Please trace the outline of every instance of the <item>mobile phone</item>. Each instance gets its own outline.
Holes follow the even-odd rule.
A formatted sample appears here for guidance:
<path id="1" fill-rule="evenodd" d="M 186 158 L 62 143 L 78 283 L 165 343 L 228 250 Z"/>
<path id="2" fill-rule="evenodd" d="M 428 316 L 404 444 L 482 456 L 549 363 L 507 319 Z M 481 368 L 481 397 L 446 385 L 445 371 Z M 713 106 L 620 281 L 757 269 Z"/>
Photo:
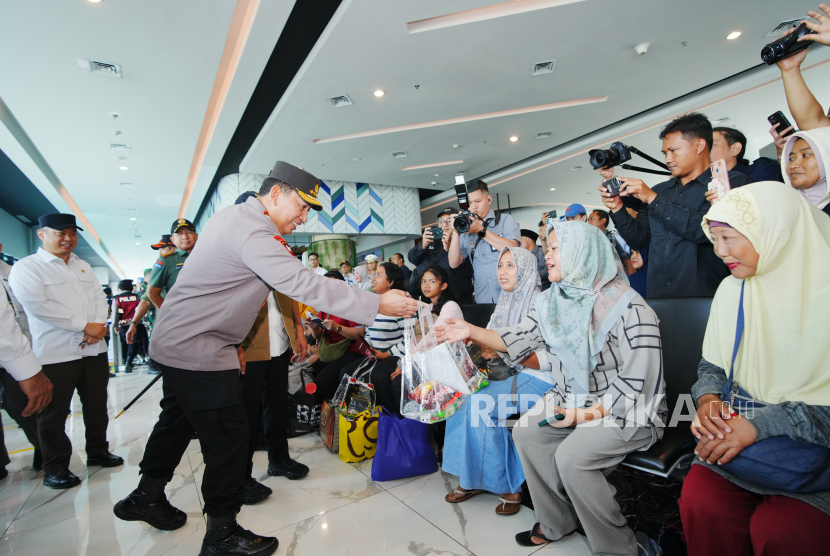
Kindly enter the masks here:
<path id="1" fill-rule="evenodd" d="M 792 125 L 786 117 L 783 112 L 779 110 L 773 114 L 768 117 L 769 122 L 772 126 L 779 125 L 776 129 L 779 133 Z M 782 136 L 787 137 L 796 131 L 793 129 L 787 133 Z"/>
<path id="2" fill-rule="evenodd" d="M 428 229 L 431 234 L 432 234 L 433 238 L 433 240 L 438 240 L 443 238 L 443 230 L 441 227 L 437 226 L 433 226 Z"/>
<path id="3" fill-rule="evenodd" d="M 602 186 L 613 196 L 619 196 L 622 185 L 618 178 L 619 177 L 614 176 L 609 179 L 602 182 Z"/>
<path id="4" fill-rule="evenodd" d="M 720 159 L 712 163 L 710 167 L 711 169 L 712 179 L 708 186 L 708 190 L 717 190 L 717 196 L 715 200 L 718 200 L 727 194 L 731 188 L 728 175 L 728 170 L 724 159 Z"/>

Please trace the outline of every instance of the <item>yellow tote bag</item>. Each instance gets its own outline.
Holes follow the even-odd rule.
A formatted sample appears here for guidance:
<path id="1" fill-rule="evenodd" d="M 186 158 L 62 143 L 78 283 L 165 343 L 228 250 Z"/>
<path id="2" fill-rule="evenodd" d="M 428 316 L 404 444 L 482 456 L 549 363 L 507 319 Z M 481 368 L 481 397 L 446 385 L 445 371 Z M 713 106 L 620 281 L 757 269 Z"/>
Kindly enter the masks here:
<path id="1" fill-rule="evenodd" d="M 378 412 L 374 411 L 365 411 L 357 415 L 352 422 L 339 415 L 339 458 L 345 462 L 355 462 L 374 457 L 377 448 L 378 426 Z"/>

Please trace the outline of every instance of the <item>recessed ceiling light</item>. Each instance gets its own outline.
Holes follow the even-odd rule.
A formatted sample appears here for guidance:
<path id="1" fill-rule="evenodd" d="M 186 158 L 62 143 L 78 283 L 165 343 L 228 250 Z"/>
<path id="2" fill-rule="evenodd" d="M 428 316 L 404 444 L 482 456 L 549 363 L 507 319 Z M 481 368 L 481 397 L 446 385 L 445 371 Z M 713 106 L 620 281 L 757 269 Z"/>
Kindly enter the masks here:
<path id="1" fill-rule="evenodd" d="M 511 136 L 510 139 L 511 142 L 514 142 L 518 141 L 519 138 L 516 136 Z"/>
<path id="2" fill-rule="evenodd" d="M 356 162 L 361 161 L 361 158 L 353 158 L 352 160 Z"/>
<path id="3" fill-rule="evenodd" d="M 377 98 L 384 96 L 385 92 L 382 90 L 377 90 L 374 92 L 374 96 L 379 97 Z"/>
<path id="4" fill-rule="evenodd" d="M 119 169 L 122 170 L 128 170 L 129 168 L 125 166 L 120 166 Z"/>
<path id="5" fill-rule="evenodd" d="M 131 221 L 135 221 L 137 219 L 135 218 L 130 218 Z"/>
<path id="6" fill-rule="evenodd" d="M 555 191 L 556 188 L 552 188 L 549 190 L 554 191 Z"/>
<path id="7" fill-rule="evenodd" d="M 729 34 L 726 38 L 728 40 L 732 40 L 736 39 L 741 36 L 742 33 L 739 31 L 733 31 L 733 32 Z"/>
<path id="8" fill-rule="evenodd" d="M 434 177 L 438 177 L 441 175 L 439 174 L 434 174 Z"/>
<path id="9" fill-rule="evenodd" d="M 125 156 L 120 156 L 116 158 L 119 160 L 127 160 L 127 157 Z"/>
<path id="10" fill-rule="evenodd" d="M 100 0 L 88 0 L 89 2 L 94 3 L 99 3 L 102 1 Z"/>
<path id="11" fill-rule="evenodd" d="M 141 245 L 141 243 L 140 242 L 136 242 L 136 245 Z"/>

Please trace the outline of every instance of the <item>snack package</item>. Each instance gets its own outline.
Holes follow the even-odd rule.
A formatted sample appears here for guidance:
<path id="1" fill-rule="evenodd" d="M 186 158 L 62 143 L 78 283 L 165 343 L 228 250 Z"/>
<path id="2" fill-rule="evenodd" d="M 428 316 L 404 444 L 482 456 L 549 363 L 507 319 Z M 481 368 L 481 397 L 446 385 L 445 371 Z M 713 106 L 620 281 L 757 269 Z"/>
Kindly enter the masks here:
<path id="1" fill-rule="evenodd" d="M 372 359 L 368 359 L 355 370 L 354 375 L 344 375 L 330 404 L 348 421 L 354 420 L 357 416 L 366 411 L 374 411 L 376 401 L 375 392 L 373 387 L 369 380 L 376 361 Z"/>

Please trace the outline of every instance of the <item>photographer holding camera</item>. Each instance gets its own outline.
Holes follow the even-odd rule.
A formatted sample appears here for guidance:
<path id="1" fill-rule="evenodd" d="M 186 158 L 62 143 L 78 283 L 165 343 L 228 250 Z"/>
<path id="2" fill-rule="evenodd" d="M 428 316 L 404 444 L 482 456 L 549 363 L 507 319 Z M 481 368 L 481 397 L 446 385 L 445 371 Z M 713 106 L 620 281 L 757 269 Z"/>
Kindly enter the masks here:
<path id="1" fill-rule="evenodd" d="M 473 271 L 472 264 L 466 259 L 459 267 L 452 269 L 448 260 L 448 250 L 450 238 L 456 233 L 452 226 L 453 216 L 459 212 L 457 208 L 449 207 L 438 213 L 438 226 L 426 227 L 423 233 L 421 242 L 416 244 L 408 253 L 408 261 L 416 266 L 410 281 L 410 292 L 413 298 L 417 299 L 422 296 L 421 287 L 421 277 L 426 270 L 433 266 L 439 266 L 447 271 L 449 277 L 450 287 L 457 298 L 459 304 L 473 304 Z"/>
<path id="2" fill-rule="evenodd" d="M 449 263 L 452 269 L 459 268 L 467 257 L 473 264 L 475 287 L 475 300 L 477 304 L 496 303 L 502 290 L 498 282 L 497 275 L 498 262 L 503 248 L 520 246 L 520 228 L 509 214 L 497 214 L 491 208 L 492 199 L 486 183 L 481 180 L 475 180 L 467 186 L 467 195 L 469 202 L 470 219 L 469 228 L 465 233 L 453 233 L 449 245 Z M 453 227 L 458 230 L 455 220 L 460 217 L 456 214 L 453 218 Z"/>
<path id="3" fill-rule="evenodd" d="M 614 196 L 602 186 L 598 188 L 620 235 L 633 250 L 643 249 L 646 245 L 650 246 L 647 291 L 649 298 L 670 297 L 713 296 L 721 280 L 729 274 L 728 268 L 715 256 L 712 245 L 704 233 L 700 223 L 710 206 L 705 197 L 711 177 L 710 152 L 713 140 L 712 126 L 707 117 L 699 113 L 690 113 L 673 120 L 659 134 L 663 142 L 662 151 L 672 178 L 651 188 L 641 180 L 632 178 L 618 178 L 622 185 L 619 196 Z M 730 171 L 728 177 L 733 188 L 744 185 L 746 175 Z M 607 166 L 599 170 L 604 179 L 613 177 L 613 170 Z M 624 203 L 639 211 L 634 219 L 625 209 Z"/>

